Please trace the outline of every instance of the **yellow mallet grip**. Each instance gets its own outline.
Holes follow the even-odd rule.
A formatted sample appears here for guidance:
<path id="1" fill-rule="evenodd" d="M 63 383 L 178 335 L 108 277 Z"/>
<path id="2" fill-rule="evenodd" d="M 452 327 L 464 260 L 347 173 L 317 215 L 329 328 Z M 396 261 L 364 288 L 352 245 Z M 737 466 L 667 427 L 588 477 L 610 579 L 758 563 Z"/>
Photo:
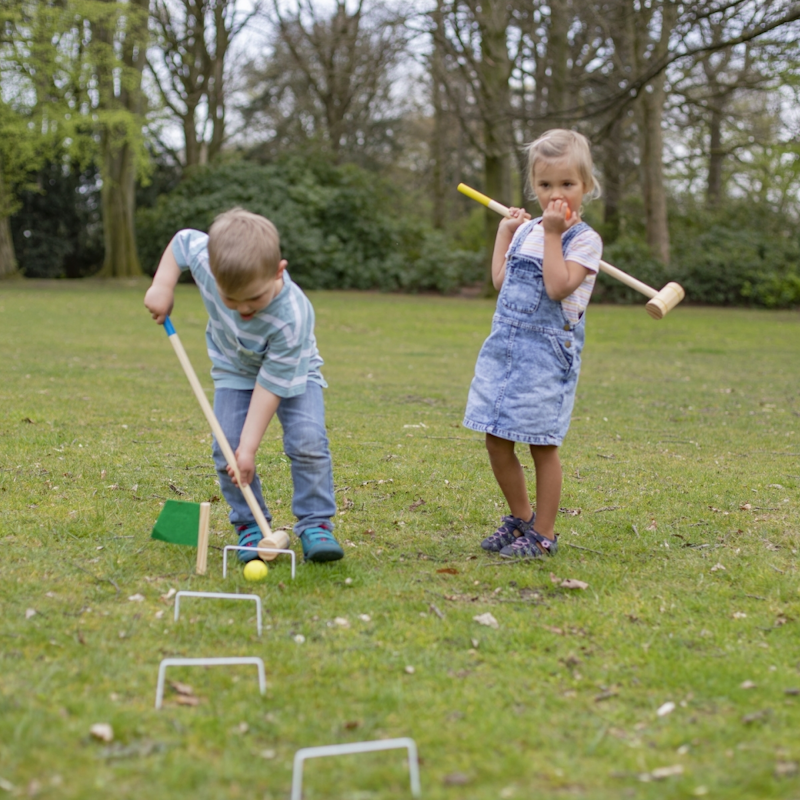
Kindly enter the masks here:
<path id="1" fill-rule="evenodd" d="M 506 217 L 509 217 L 509 209 L 505 206 L 472 188 L 460 182 L 457 188 L 459 192 L 489 208 L 489 209 Z"/>

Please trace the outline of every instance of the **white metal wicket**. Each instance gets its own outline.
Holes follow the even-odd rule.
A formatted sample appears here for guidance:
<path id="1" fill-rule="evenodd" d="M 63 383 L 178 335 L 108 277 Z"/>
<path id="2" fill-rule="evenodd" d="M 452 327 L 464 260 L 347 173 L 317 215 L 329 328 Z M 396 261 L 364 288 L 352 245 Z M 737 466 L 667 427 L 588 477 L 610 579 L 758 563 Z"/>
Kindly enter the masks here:
<path id="1" fill-rule="evenodd" d="M 252 600 L 256 602 L 257 618 L 257 632 L 259 636 L 262 634 L 262 605 L 261 598 L 257 595 L 251 594 L 220 593 L 196 591 L 187 591 L 181 590 L 175 595 L 174 614 L 174 620 L 178 621 L 179 617 L 180 601 L 180 597 L 192 597 L 212 599 L 247 600 Z"/>
<path id="2" fill-rule="evenodd" d="M 418 753 L 415 741 L 407 737 L 402 738 L 361 742 L 305 748 L 297 751 L 294 758 L 291 800 L 302 800 L 303 765 L 306 760 L 319 757 L 345 755 L 394 749 L 406 749 L 408 753 L 408 761 L 410 782 L 412 795 L 416 797 L 421 797 L 421 790 Z"/>
<path id="3" fill-rule="evenodd" d="M 240 665 L 255 665 L 258 670 L 259 686 L 261 695 L 266 694 L 266 680 L 264 664 L 262 659 L 258 657 L 213 657 L 211 658 L 167 658 L 162 660 L 159 667 L 155 705 L 155 709 L 161 709 L 163 702 L 163 698 L 165 675 L 167 667 L 174 666 L 217 666 Z"/>
<path id="4" fill-rule="evenodd" d="M 223 573 L 222 577 L 225 578 L 227 574 L 227 561 L 228 551 L 253 551 L 272 552 L 280 554 L 289 554 L 291 558 L 291 576 L 294 580 L 296 572 L 296 555 L 294 551 L 289 549 L 284 549 L 249 546 L 242 546 L 226 545 L 223 551 Z"/>

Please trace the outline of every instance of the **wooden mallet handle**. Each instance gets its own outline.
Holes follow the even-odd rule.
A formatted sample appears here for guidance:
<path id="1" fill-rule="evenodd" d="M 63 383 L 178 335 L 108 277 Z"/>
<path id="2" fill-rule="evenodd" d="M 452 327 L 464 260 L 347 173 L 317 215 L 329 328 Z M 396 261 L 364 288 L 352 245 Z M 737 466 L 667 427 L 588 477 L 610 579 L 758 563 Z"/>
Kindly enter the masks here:
<path id="1" fill-rule="evenodd" d="M 165 330 L 204 414 L 214 434 L 226 460 L 233 470 L 235 477 L 250 510 L 261 531 L 264 538 L 270 538 L 272 531 L 249 485 L 242 485 L 235 455 L 217 419 L 194 370 L 177 333 L 168 316 L 164 323 Z"/>
<path id="2" fill-rule="evenodd" d="M 685 293 L 682 287 L 674 282 L 669 283 L 660 292 L 614 266 L 602 260 L 598 264 L 602 271 L 650 299 L 645 308 L 653 319 L 660 319 L 684 299 Z M 506 217 L 510 216 L 509 208 L 468 186 L 462 183 L 457 188 L 462 193 L 492 210 Z"/>

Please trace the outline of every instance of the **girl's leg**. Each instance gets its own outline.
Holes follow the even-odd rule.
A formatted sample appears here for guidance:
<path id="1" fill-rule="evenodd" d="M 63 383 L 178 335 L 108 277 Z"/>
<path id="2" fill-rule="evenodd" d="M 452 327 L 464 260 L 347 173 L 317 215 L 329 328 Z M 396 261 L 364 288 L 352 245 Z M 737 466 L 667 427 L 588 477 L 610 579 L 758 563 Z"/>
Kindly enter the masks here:
<path id="1" fill-rule="evenodd" d="M 486 438 L 486 445 L 494 475 L 508 504 L 512 515 L 528 522 L 534 513 L 529 501 L 526 482 L 522 467 L 515 453 L 515 442 L 499 438 L 487 433 Z"/>
<path id="2" fill-rule="evenodd" d="M 562 470 L 557 446 L 539 446 L 531 445 L 530 448 L 536 471 L 536 532 L 552 540 L 555 536 L 554 528 L 556 518 L 559 508 L 562 483 Z"/>

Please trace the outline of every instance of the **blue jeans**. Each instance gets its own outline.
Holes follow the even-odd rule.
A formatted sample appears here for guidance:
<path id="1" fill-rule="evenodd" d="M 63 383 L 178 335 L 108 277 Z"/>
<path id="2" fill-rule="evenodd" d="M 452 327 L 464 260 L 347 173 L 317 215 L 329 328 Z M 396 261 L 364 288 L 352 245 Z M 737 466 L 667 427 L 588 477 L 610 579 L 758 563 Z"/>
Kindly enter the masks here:
<path id="1" fill-rule="evenodd" d="M 331 524 L 336 511 L 331 458 L 325 426 L 323 391 L 321 385 L 308 381 L 304 394 L 288 398 L 282 398 L 278 407 L 277 416 L 283 428 L 283 450 L 290 460 L 293 485 L 292 510 L 297 519 L 293 529 L 298 536 L 306 529 L 325 523 Z M 214 411 L 234 453 L 238 447 L 241 433 L 249 408 L 252 390 L 244 390 L 219 388 L 215 390 Z M 229 516 L 230 522 L 237 527 L 256 522 L 239 488 L 233 483 L 226 470 L 226 460 L 214 438 L 213 455 L 221 490 L 231 509 Z M 267 520 L 271 523 L 272 517 L 264 501 L 259 477 L 257 472 L 250 486 Z"/>

